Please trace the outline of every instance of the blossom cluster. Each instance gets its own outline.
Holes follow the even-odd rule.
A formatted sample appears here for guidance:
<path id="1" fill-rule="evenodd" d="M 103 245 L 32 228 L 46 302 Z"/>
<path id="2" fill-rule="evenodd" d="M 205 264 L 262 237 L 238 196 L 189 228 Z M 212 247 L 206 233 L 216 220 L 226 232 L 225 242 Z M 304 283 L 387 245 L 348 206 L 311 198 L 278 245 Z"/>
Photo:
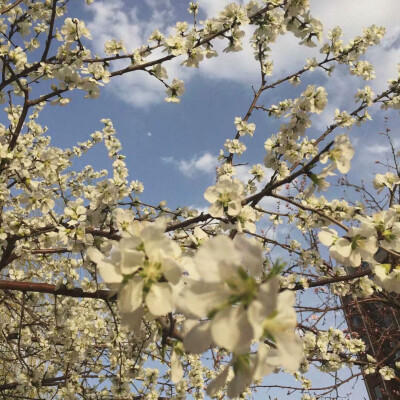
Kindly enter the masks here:
<path id="1" fill-rule="evenodd" d="M 0 347 L 0 392 L 6 397 L 75 399 L 122 398 L 202 398 L 246 397 L 271 373 L 287 372 L 300 382 L 304 400 L 313 398 L 305 392 L 313 386 L 306 374 L 311 363 L 322 372 L 335 372 L 345 366 L 361 365 L 365 374 L 378 372 L 384 380 L 397 380 L 399 367 L 368 355 L 368 345 L 353 333 L 326 326 L 318 314 L 337 313 L 334 295 L 387 304 L 400 292 L 400 171 L 396 142 L 391 142 L 394 164 L 376 174 L 370 186 L 355 186 L 356 192 L 365 194 L 361 201 L 353 202 L 317 194 L 329 188 L 336 173 L 347 188 L 353 187 L 347 178 L 357 148 L 349 130 L 371 119 L 368 109 L 378 103 L 383 110 L 400 108 L 400 75 L 393 78 L 384 92 L 376 95 L 368 85 L 358 89 L 354 96 L 355 110 L 336 109 L 329 117 L 333 122 L 317 139 L 310 129 L 316 116 L 329 114 L 327 89 L 312 83 L 312 71 L 325 71 L 330 78 L 336 64 L 342 64 L 354 75 L 368 81 L 375 78 L 374 68 L 363 56 L 383 39 L 384 28 L 373 25 L 344 45 L 340 28 L 333 28 L 320 48 L 321 59 L 307 58 L 304 68 L 270 82 L 275 75 L 271 44 L 288 32 L 298 38 L 300 46 L 315 47 L 323 40 L 323 25 L 311 14 L 309 0 L 283 0 L 232 2 L 214 17 L 198 22 L 202 6 L 190 1 L 188 11 L 193 22 L 179 21 L 165 33 L 155 28 L 146 44 L 134 49 L 118 37 L 105 41 L 102 55 L 92 51 L 90 25 L 75 17 L 65 1 L 1 1 L 0 34 L 0 61 L 3 71 L 0 84 L 0 103 L 4 105 L 4 118 L 0 124 L 0 318 L 2 325 Z M 203 61 L 217 57 L 215 38 L 224 41 L 223 52 L 241 52 L 247 33 L 262 80 L 246 113 L 233 119 L 233 136 L 224 139 L 214 182 L 203 192 L 209 207 L 201 211 L 186 206 L 170 209 L 164 200 L 152 205 L 142 201 L 143 183 L 130 179 L 125 156 L 111 119 L 102 119 L 103 128 L 72 147 L 63 149 L 53 145 L 42 112 L 48 106 L 64 106 L 73 99 L 72 90 L 82 91 L 87 99 L 99 98 L 102 87 L 111 84 L 114 77 L 141 70 L 166 90 L 167 103 L 179 103 L 186 90 L 183 80 L 169 77 L 168 60 L 179 59 L 183 67 L 200 68 Z M 103 146 L 109 162 L 100 172 L 80 160 L 97 145 Z M 263 93 L 286 82 L 294 86 L 291 100 L 277 95 L 273 105 L 264 105 Z M 253 122 L 256 111 L 281 122 L 277 133 L 263 132 L 262 125 Z M 299 299 L 305 290 L 320 304 L 315 307 L 304 306 Z M 252 143 L 259 143 L 257 159 L 248 161 Z M 309 74 L 311 83 L 298 88 L 305 73 Z"/>

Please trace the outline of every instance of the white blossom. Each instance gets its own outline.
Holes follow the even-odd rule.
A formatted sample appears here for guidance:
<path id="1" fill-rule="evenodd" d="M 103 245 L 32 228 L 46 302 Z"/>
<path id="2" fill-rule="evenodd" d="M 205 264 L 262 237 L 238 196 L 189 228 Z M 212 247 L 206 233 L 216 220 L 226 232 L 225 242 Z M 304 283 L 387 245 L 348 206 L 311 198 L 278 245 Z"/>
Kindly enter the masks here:
<path id="1" fill-rule="evenodd" d="M 214 217 L 219 218 L 223 216 L 225 212 L 231 216 L 236 216 L 239 214 L 242 207 L 241 202 L 244 198 L 243 189 L 244 191 L 243 185 L 239 180 L 231 178 L 223 174 L 219 179 L 216 185 L 210 187 L 205 191 L 204 196 L 205 199 L 212 204 L 209 210 L 210 215 Z"/>

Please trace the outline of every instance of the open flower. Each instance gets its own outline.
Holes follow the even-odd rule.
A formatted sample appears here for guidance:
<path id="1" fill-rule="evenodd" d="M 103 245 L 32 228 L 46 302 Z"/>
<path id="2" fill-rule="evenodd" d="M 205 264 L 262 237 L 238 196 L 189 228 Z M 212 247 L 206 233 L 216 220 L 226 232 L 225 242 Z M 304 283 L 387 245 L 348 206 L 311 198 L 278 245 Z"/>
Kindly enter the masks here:
<path id="1" fill-rule="evenodd" d="M 195 351 L 190 344 L 193 340 L 191 334 L 197 337 L 196 348 L 204 349 L 212 342 L 231 351 L 239 352 L 247 350 L 254 336 L 254 331 L 247 315 L 247 309 L 258 293 L 258 287 L 255 277 L 260 275 L 262 266 L 261 247 L 258 243 L 239 235 L 233 241 L 222 235 L 211 239 L 202 245 L 194 258 L 196 272 L 196 279 L 188 280 L 188 284 L 182 292 L 179 303 L 180 311 L 190 318 L 211 318 L 209 324 L 201 324 L 189 333 L 187 339 L 184 343 L 188 351 Z M 226 333 L 226 326 L 233 327 L 228 336 Z M 203 347 L 198 344 L 199 340 L 205 342 Z M 269 283 L 263 288 L 268 291 Z M 272 292 L 270 298 L 275 298 Z"/>
<path id="2" fill-rule="evenodd" d="M 386 174 L 385 175 L 381 174 L 376 174 L 376 175 L 373 181 L 374 188 L 380 193 L 385 187 L 390 188 L 388 189 L 392 191 L 395 185 L 400 185 L 400 177 L 395 174 L 391 172 L 386 172 Z"/>
<path id="3" fill-rule="evenodd" d="M 330 255 L 338 262 L 347 266 L 356 267 L 360 265 L 362 260 L 372 262 L 374 254 L 377 252 L 378 248 L 377 243 L 376 230 L 371 226 L 367 224 L 363 224 L 358 228 L 350 228 L 345 237 L 339 238 L 335 230 L 327 228 L 322 228 L 318 236 L 320 241 L 325 245 L 330 247 Z"/>
<path id="4" fill-rule="evenodd" d="M 185 349 L 193 353 L 203 353 L 210 345 L 215 344 L 233 353 L 231 364 L 209 385 L 207 392 L 212 396 L 228 381 L 228 396 L 237 397 L 254 379 L 258 379 L 280 367 L 293 371 L 297 369 L 303 357 L 303 344 L 295 333 L 296 321 L 296 314 L 293 307 L 296 296 L 289 290 L 279 294 L 279 280 L 275 277 L 260 282 L 262 261 L 260 245 L 239 234 L 233 241 L 225 236 L 217 236 L 203 244 L 194 258 L 194 267 L 196 271 L 193 278 L 188 278 L 186 287 L 182 290 L 177 309 L 190 319 L 209 320 L 191 323 L 183 342 Z M 254 339 L 261 342 L 257 354 L 253 353 L 250 346 Z M 267 338 L 274 344 L 274 348 L 265 347 L 262 343 Z M 228 374 L 231 365 L 234 369 L 233 378 Z M 229 334 L 225 331 L 229 326 Z"/>
<path id="5" fill-rule="evenodd" d="M 332 172 L 335 167 L 335 164 L 329 164 L 327 167 L 323 168 L 323 169 L 318 175 L 314 174 L 310 174 L 311 183 L 308 188 L 304 191 L 304 198 L 310 197 L 314 192 L 316 188 L 319 193 L 322 190 L 326 190 L 330 185 L 330 183 L 326 181 L 325 177 L 332 176 L 336 175 Z"/>
<path id="6" fill-rule="evenodd" d="M 255 380 L 259 380 L 279 368 L 283 368 L 292 372 L 296 371 L 304 357 L 302 340 L 295 334 L 296 320 L 296 314 L 293 308 L 295 297 L 294 293 L 290 291 L 282 292 L 276 297 L 270 295 L 276 291 L 272 289 L 272 293 L 267 291 L 260 291 L 262 299 L 253 303 L 255 307 L 249 308 L 250 320 L 253 325 L 257 340 L 266 337 L 274 342 L 274 348 L 260 341 L 256 352 L 247 352 L 239 354 L 234 354 L 230 363 L 210 384 L 207 389 L 207 393 L 212 396 L 227 383 L 227 393 L 230 398 L 236 398 Z M 229 374 L 231 366 L 234 374 Z M 271 298 L 275 299 L 271 304 Z"/>
<path id="7" fill-rule="evenodd" d="M 379 244 L 383 246 L 386 249 L 395 251 L 400 253 L 400 224 L 396 210 L 393 208 L 388 209 L 390 210 L 384 211 L 384 210 L 373 214 L 372 216 L 359 216 L 356 218 L 362 222 L 362 223 L 370 226 L 371 228 L 376 230 L 379 240 Z"/>
<path id="8" fill-rule="evenodd" d="M 243 121 L 240 117 L 236 117 L 234 121 L 234 123 L 238 132 L 240 136 L 246 135 L 247 134 L 252 137 L 254 133 L 256 127 L 254 123 L 249 123 L 245 121 Z"/>
<path id="9" fill-rule="evenodd" d="M 306 89 L 302 94 L 303 97 L 302 102 L 302 108 L 313 113 L 321 114 L 325 108 L 327 104 L 327 94 L 325 88 L 321 87 L 317 87 L 317 88 L 313 85 L 308 85 Z"/>
<path id="10" fill-rule="evenodd" d="M 181 254 L 181 250 L 177 244 L 165 236 L 165 224 L 161 222 L 149 224 L 143 224 L 137 235 L 122 239 L 114 245 L 109 258 L 105 257 L 100 251 L 93 247 L 88 250 L 88 256 L 96 263 L 100 275 L 108 286 L 118 291 L 118 305 L 124 320 L 129 321 L 129 325 L 133 328 L 137 328 L 141 318 L 135 319 L 132 315 L 141 317 L 145 311 L 145 307 L 153 316 L 162 316 L 174 309 L 174 287 L 180 279 L 181 271 L 177 260 Z"/>
<path id="11" fill-rule="evenodd" d="M 217 218 L 223 217 L 225 211 L 229 216 L 237 216 L 240 212 L 242 207 L 241 202 L 244 197 L 244 189 L 243 185 L 239 180 L 235 179 L 232 180 L 229 176 L 223 175 L 219 179 L 216 185 L 208 188 L 207 189 L 204 194 L 204 198 L 212 204 L 209 210 L 210 215 Z"/>
<path id="12" fill-rule="evenodd" d="M 275 368 L 282 367 L 293 372 L 298 368 L 303 357 L 303 346 L 302 342 L 295 332 L 295 329 L 297 324 L 296 313 L 294 309 L 295 301 L 295 296 L 294 292 L 287 290 L 282 292 L 277 296 L 276 303 L 273 308 L 267 298 L 272 296 L 264 290 L 261 290 L 258 298 L 249 309 L 251 322 L 257 339 L 266 337 L 273 341 L 275 345 L 274 349 L 271 348 L 265 356 L 267 364 Z"/>
<path id="13" fill-rule="evenodd" d="M 91 37 L 89 30 L 85 26 L 84 22 L 75 18 L 66 18 L 64 22 L 65 22 L 60 31 L 62 35 L 64 35 L 66 42 L 72 42 L 79 39 L 83 36 L 90 39 Z"/>
<path id="14" fill-rule="evenodd" d="M 391 264 L 374 264 L 373 269 L 375 274 L 374 281 L 375 283 L 384 289 L 389 292 L 394 292 L 400 294 L 400 265 L 395 265 L 393 269 Z"/>
<path id="15" fill-rule="evenodd" d="M 323 154 L 320 158 L 320 162 L 324 164 L 330 159 L 334 162 L 337 168 L 341 173 L 345 173 L 349 172 L 351 165 L 350 161 L 354 155 L 354 149 L 351 143 L 346 134 L 342 134 L 335 137 L 334 144 L 335 144 L 334 149 L 327 152 Z"/>
<path id="16" fill-rule="evenodd" d="M 184 91 L 185 91 L 184 82 L 181 80 L 173 79 L 173 80 L 172 84 L 167 87 L 166 92 L 168 96 L 165 99 L 166 102 L 172 102 L 179 103 L 180 101 L 179 96 L 183 95 Z"/>

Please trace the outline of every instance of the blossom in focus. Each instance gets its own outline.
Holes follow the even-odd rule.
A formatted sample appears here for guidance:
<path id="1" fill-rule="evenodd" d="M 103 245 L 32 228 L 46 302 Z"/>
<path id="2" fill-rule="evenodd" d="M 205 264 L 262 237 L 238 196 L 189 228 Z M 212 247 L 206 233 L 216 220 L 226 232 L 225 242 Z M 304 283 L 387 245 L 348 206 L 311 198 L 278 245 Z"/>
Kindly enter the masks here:
<path id="1" fill-rule="evenodd" d="M 376 174 L 374 179 L 373 182 L 374 188 L 380 193 L 386 187 L 390 189 L 388 190 L 393 190 L 395 185 L 400 185 L 400 177 L 397 175 L 391 172 L 386 172 L 386 174 Z"/>
<path id="2" fill-rule="evenodd" d="M 165 236 L 165 224 L 158 220 L 156 223 L 141 224 L 136 227 L 137 231 L 135 235 L 126 237 L 115 243 L 108 258 L 103 255 L 100 251 L 93 247 L 87 250 L 91 260 L 97 264 L 98 271 L 103 280 L 109 287 L 118 291 L 118 305 L 125 322 L 129 321 L 130 326 L 137 329 L 145 310 L 144 305 L 153 316 L 163 316 L 174 309 L 174 286 L 178 283 L 181 276 L 181 270 L 178 262 L 181 252 L 179 245 Z"/>
<path id="3" fill-rule="evenodd" d="M 211 186 L 205 191 L 204 196 L 205 199 L 212 204 L 209 210 L 210 215 L 217 218 L 223 217 L 225 211 L 229 216 L 237 216 L 240 212 L 242 207 L 241 202 L 244 198 L 244 189 L 243 185 L 239 180 L 231 178 L 223 174 L 219 179 L 215 186 Z"/>
<path id="4" fill-rule="evenodd" d="M 351 143 L 346 134 L 342 134 L 335 137 L 334 142 L 334 149 L 327 152 L 320 156 L 320 162 L 324 164 L 330 159 L 334 162 L 337 168 L 341 173 L 345 173 L 349 172 L 351 166 L 350 162 L 354 155 L 354 149 Z"/>
<path id="5" fill-rule="evenodd" d="M 246 135 L 247 134 L 252 137 L 254 133 L 256 127 L 254 123 L 246 123 L 248 122 L 242 120 L 240 117 L 236 117 L 234 121 L 234 123 L 238 132 L 240 136 Z"/>
<path id="6" fill-rule="evenodd" d="M 375 283 L 384 289 L 388 292 L 394 292 L 400 294 L 400 265 L 395 265 L 393 268 L 391 264 L 376 264 L 372 267 L 375 274 L 374 279 L 374 283 Z"/>
<path id="7" fill-rule="evenodd" d="M 173 81 L 171 85 L 167 87 L 166 92 L 168 96 L 165 99 L 166 102 L 174 102 L 179 103 L 180 101 L 179 97 L 177 96 L 181 96 L 184 92 L 185 90 L 183 81 L 175 79 L 173 79 Z"/>
<path id="8" fill-rule="evenodd" d="M 72 42 L 79 39 L 83 36 L 87 38 L 92 39 L 89 30 L 85 26 L 84 22 L 75 18 L 66 18 L 63 25 L 61 29 L 61 34 L 63 34 L 67 42 Z"/>
<path id="9" fill-rule="evenodd" d="M 362 224 L 360 228 L 350 228 L 347 233 L 346 237 L 340 238 L 335 230 L 327 228 L 322 228 L 318 235 L 320 242 L 325 245 L 330 247 L 330 254 L 337 262 L 346 265 L 344 266 L 358 267 L 361 263 L 362 260 L 369 262 L 373 262 L 373 257 L 378 250 L 376 234 L 376 230 L 372 227 L 366 224 Z"/>

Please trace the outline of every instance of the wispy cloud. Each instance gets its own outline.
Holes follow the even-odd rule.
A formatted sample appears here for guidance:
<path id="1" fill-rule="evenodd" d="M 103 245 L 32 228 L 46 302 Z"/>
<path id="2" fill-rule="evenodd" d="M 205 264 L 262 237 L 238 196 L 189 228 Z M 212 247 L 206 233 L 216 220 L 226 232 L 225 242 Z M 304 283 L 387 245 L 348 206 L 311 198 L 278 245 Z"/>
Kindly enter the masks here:
<path id="1" fill-rule="evenodd" d="M 217 165 L 217 157 L 208 152 L 207 152 L 200 156 L 195 156 L 188 160 L 177 160 L 173 157 L 164 157 L 161 159 L 163 163 L 167 164 L 171 164 L 175 166 L 183 175 L 190 178 L 195 177 L 198 173 L 205 174 L 210 174 L 214 173 Z"/>
<path id="2" fill-rule="evenodd" d="M 390 150 L 390 149 L 389 145 L 382 145 L 375 143 L 371 143 L 365 146 L 365 150 L 370 153 L 377 154 L 384 154 L 389 152 Z"/>
<path id="3" fill-rule="evenodd" d="M 362 28 L 371 24 L 384 25 L 387 29 L 387 36 L 381 45 L 370 50 L 366 58 L 374 64 L 377 74 L 377 80 L 370 82 L 365 82 L 342 71 L 338 71 L 324 84 L 330 94 L 331 105 L 328 111 L 332 112 L 337 107 L 344 107 L 352 100 L 352 96 L 358 87 L 368 84 L 377 92 L 384 90 L 387 80 L 396 76 L 396 65 L 398 61 L 398 43 L 400 43 L 400 31 L 397 17 L 400 13 L 400 2 L 396 0 L 335 0 L 311 0 L 311 13 L 321 20 L 325 28 L 325 32 L 337 25 L 342 26 L 345 42 L 362 33 Z M 96 2 L 88 8 L 94 15 L 88 26 L 93 34 L 95 51 L 102 53 L 104 41 L 113 38 L 124 39 L 131 50 L 147 43 L 147 39 L 153 29 L 158 28 L 166 34 L 170 33 L 176 21 L 175 4 L 169 0 L 145 0 L 141 3 L 128 6 L 123 0 L 103 1 Z M 202 62 L 199 69 L 180 67 L 181 58 L 166 63 L 170 78 L 179 77 L 188 83 L 191 79 L 201 76 L 216 80 L 228 80 L 248 85 L 257 81 L 259 76 L 257 63 L 254 59 L 253 52 L 248 40 L 252 31 L 252 27 L 246 27 L 246 37 L 243 42 L 243 51 L 239 53 L 222 53 L 227 42 L 220 40 L 213 41 L 214 48 L 219 52 L 219 57 Z M 140 108 L 164 101 L 164 87 L 154 78 L 143 72 L 136 72 L 119 77 L 109 89 L 120 99 Z M 298 45 L 299 40 L 290 33 L 278 38 L 277 42 L 271 46 L 273 59 L 275 64 L 275 75 L 270 79 L 274 80 L 294 71 L 305 64 L 305 59 L 312 56 L 321 57 L 318 48 L 313 49 Z M 217 15 L 232 0 L 200 0 L 200 8 L 207 18 Z M 322 117 L 321 125 L 326 125 L 327 117 Z"/>
<path id="4" fill-rule="evenodd" d="M 156 28 L 165 33 L 169 33 L 176 22 L 174 8 L 169 0 L 145 0 L 140 6 L 145 9 L 140 9 L 139 5 L 127 6 L 125 1 L 120 0 L 112 1 L 98 1 L 87 8 L 93 16 L 88 25 L 94 39 L 92 43 L 95 51 L 104 56 L 104 42 L 113 38 L 124 41 L 129 52 L 147 44 L 147 39 Z M 159 82 L 147 73 L 142 71 L 137 71 L 133 73 L 114 78 L 113 84 L 106 87 L 121 100 L 137 107 L 142 108 L 162 102 L 165 96 L 165 87 Z M 178 76 L 182 79 L 190 79 L 192 71 L 179 65 L 182 60 L 175 59 L 168 63 L 168 73 L 171 78 Z M 116 69 L 127 66 L 126 60 L 114 64 Z M 160 50 L 153 55 L 160 56 Z"/>

